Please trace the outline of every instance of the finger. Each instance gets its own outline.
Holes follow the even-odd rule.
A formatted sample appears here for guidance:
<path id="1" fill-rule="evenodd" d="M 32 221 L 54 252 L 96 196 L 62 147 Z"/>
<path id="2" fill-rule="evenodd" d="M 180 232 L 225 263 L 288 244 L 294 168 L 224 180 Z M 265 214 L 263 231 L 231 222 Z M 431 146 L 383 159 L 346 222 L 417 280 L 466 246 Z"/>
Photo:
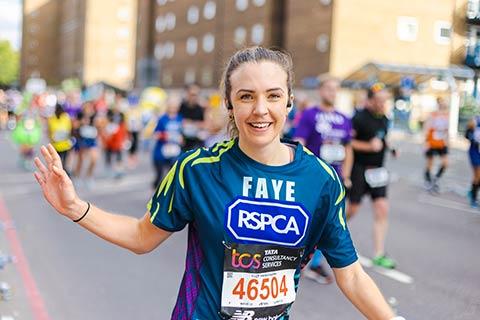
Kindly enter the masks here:
<path id="1" fill-rule="evenodd" d="M 55 175 L 56 175 L 64 181 L 68 180 L 69 179 L 67 174 L 66 174 L 65 170 L 64 170 L 60 168 L 55 165 L 53 165 L 52 168 L 53 171 Z"/>
<path id="2" fill-rule="evenodd" d="M 62 168 L 61 158 L 60 157 L 57 152 L 51 144 L 48 144 L 47 148 L 53 160 L 53 164 L 58 167 L 61 168 Z"/>
<path id="3" fill-rule="evenodd" d="M 34 172 L 34 176 L 41 187 L 42 186 L 45 184 L 45 181 L 39 172 Z"/>
<path id="4" fill-rule="evenodd" d="M 46 147 L 42 145 L 40 149 L 41 152 L 46 162 L 47 167 L 50 168 L 53 162 L 53 160 L 49 152 Z"/>
<path id="5" fill-rule="evenodd" d="M 48 170 L 38 157 L 35 157 L 34 162 L 35 165 L 45 178 L 48 173 Z"/>

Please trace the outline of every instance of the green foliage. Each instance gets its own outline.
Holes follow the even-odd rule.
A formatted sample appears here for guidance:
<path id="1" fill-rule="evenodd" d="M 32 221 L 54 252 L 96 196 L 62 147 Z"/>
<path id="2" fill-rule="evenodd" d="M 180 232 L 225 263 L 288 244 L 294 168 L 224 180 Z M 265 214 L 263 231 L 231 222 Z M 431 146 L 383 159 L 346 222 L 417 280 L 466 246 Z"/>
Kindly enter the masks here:
<path id="1" fill-rule="evenodd" d="M 11 46 L 9 41 L 1 40 L 0 43 L 0 84 L 4 85 L 8 85 L 13 83 L 18 78 L 19 64 L 19 57 L 18 52 L 15 52 Z"/>
<path id="2" fill-rule="evenodd" d="M 461 106 L 459 111 L 460 113 L 460 117 L 470 118 L 474 116 L 475 115 L 479 114 L 480 110 L 479 104 L 478 103 L 475 98 L 471 96 L 466 96 Z"/>

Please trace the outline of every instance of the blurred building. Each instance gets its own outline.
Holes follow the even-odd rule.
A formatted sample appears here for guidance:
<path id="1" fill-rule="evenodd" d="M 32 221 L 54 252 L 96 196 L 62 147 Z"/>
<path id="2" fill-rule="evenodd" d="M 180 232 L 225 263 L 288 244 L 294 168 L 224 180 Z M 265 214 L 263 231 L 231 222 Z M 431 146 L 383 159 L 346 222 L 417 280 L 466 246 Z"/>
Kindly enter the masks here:
<path id="1" fill-rule="evenodd" d="M 463 77 L 472 75 L 468 71 L 464 73 L 458 68 L 450 69 L 450 64 L 464 64 L 466 35 L 465 20 L 467 0 L 414 0 L 396 1 L 372 0 L 232 0 L 228 1 L 202 0 L 177 1 L 167 0 L 141 0 L 144 9 L 139 11 L 139 21 L 144 23 L 139 29 L 142 33 L 137 43 L 137 82 L 147 79 L 165 87 L 178 87 L 190 82 L 196 82 L 205 87 L 217 86 L 226 59 L 237 49 L 249 45 L 277 46 L 287 49 L 293 56 L 297 86 L 314 86 L 316 75 L 327 72 L 352 82 L 370 81 L 375 77 L 387 82 L 400 83 L 403 76 L 409 74 L 422 81 L 430 77 L 451 71 L 454 76 Z M 423 73 L 422 79 L 415 73 Z"/>
<path id="2" fill-rule="evenodd" d="M 217 87 L 225 61 L 236 49 L 249 45 L 260 44 L 268 46 L 283 46 L 282 37 L 284 25 L 284 19 L 283 14 L 286 1 L 282 0 L 273 1 L 269 0 L 215 1 L 211 0 L 181 1 L 162 0 L 154 1 L 140 0 L 139 24 L 143 24 L 140 30 L 137 45 L 137 75 L 136 82 L 139 87 L 144 83 L 158 84 L 164 87 L 180 87 L 187 83 L 197 82 L 204 87 Z"/>
<path id="3" fill-rule="evenodd" d="M 30 76 L 36 76 L 46 79 L 49 84 L 57 84 L 62 80 L 68 78 L 78 78 L 88 85 L 96 82 L 103 81 L 121 88 L 128 88 L 132 86 L 134 76 L 135 54 L 135 44 L 137 21 L 137 0 L 104 0 L 100 1 L 86 0 L 23 0 L 23 34 L 21 54 L 21 80 L 23 85 Z"/>

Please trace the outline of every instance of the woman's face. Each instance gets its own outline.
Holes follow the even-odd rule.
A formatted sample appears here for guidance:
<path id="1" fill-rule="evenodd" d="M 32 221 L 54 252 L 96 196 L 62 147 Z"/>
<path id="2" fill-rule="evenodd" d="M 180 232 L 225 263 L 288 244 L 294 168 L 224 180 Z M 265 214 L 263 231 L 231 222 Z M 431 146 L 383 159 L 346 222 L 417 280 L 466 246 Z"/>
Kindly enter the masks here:
<path id="1" fill-rule="evenodd" d="M 233 106 L 232 112 L 239 132 L 239 140 L 240 144 L 249 148 L 261 148 L 269 145 L 273 143 L 279 143 L 281 134 L 288 114 L 287 105 L 288 100 L 287 73 L 278 64 L 268 61 L 263 61 L 258 63 L 245 63 L 233 72 L 230 77 L 231 87 L 230 99 Z"/>

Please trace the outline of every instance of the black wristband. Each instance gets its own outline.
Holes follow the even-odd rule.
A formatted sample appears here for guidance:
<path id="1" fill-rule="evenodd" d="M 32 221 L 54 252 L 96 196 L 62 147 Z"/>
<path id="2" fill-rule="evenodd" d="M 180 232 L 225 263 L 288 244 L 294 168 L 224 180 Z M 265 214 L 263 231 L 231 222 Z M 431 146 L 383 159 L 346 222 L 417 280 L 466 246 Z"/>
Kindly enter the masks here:
<path id="1" fill-rule="evenodd" d="M 88 205 L 87 209 L 83 215 L 79 218 L 75 220 L 71 220 L 74 222 L 77 223 L 80 221 L 86 216 L 90 209 L 90 204 L 88 201 L 87 204 Z"/>

